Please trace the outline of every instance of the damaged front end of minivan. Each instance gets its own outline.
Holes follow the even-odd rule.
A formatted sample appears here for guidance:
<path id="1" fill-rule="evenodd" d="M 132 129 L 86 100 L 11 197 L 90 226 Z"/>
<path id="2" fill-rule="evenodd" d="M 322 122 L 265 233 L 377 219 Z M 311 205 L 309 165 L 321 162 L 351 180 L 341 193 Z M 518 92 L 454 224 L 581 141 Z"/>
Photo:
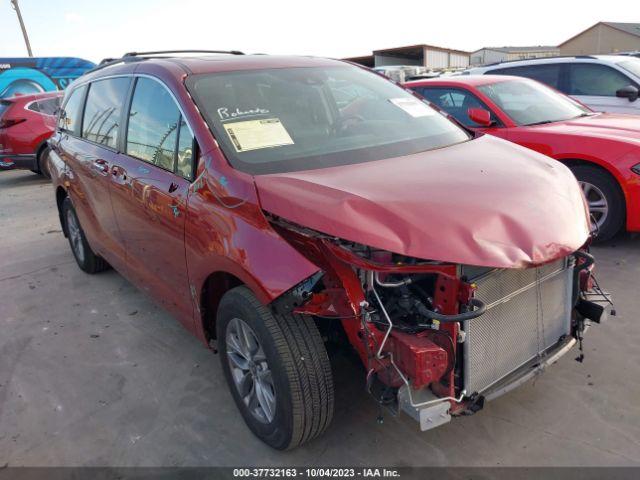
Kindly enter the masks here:
<path id="1" fill-rule="evenodd" d="M 593 270 L 594 262 L 586 246 L 540 263 L 518 268 L 494 268 L 419 259 L 371 247 L 318 232 L 267 212 L 267 217 L 274 229 L 321 270 L 279 297 L 272 305 L 276 312 L 309 315 L 323 321 L 338 321 L 366 369 L 366 387 L 379 403 L 394 412 L 402 410 L 419 422 L 423 431 L 450 421 L 451 416 L 474 413 L 483 407 L 484 402 L 507 392 L 539 373 L 582 340 L 583 333 L 591 322 L 601 323 L 606 317 L 610 298 L 594 286 Z"/>

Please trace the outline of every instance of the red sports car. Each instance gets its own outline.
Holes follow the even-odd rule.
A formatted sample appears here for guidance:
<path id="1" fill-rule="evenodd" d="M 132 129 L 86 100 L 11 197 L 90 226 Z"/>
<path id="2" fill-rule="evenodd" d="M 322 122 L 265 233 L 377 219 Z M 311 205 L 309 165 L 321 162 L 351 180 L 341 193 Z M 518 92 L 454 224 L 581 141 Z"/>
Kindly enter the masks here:
<path id="1" fill-rule="evenodd" d="M 450 77 L 409 82 L 406 86 L 424 97 L 467 127 L 509 140 L 559 160 L 571 169 L 579 181 L 589 205 L 593 223 L 599 240 L 610 239 L 625 225 L 628 231 L 640 231 L 640 117 L 631 115 L 596 113 L 566 96 L 535 81 L 518 77 L 482 75 Z"/>
<path id="2" fill-rule="evenodd" d="M 47 140 L 54 133 L 56 121 L 55 116 L 64 92 L 50 92 L 26 95 L 20 95 L 0 100 L 0 169 L 25 168 L 49 177 Z"/>

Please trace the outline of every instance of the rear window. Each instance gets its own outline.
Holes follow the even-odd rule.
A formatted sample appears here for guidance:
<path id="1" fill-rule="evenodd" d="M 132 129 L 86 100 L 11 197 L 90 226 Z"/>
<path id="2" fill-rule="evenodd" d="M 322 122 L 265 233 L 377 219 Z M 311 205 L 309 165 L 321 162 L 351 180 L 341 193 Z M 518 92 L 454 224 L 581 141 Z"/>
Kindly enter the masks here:
<path id="1" fill-rule="evenodd" d="M 471 138 L 468 133 L 417 97 L 378 75 L 353 66 L 268 69 L 199 75 L 188 78 L 187 86 L 225 154 L 234 167 L 252 174 L 261 174 L 305 170 L 365 162 L 406 155 L 463 142 Z"/>

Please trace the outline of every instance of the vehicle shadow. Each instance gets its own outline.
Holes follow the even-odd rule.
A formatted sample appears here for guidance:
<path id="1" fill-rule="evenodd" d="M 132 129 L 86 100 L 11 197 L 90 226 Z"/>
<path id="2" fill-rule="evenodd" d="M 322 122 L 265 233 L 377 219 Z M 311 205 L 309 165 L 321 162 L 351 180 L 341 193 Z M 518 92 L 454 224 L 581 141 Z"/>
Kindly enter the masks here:
<path id="1" fill-rule="evenodd" d="M 609 249 L 622 248 L 634 251 L 640 251 L 640 233 L 634 232 L 621 232 L 611 239 L 606 241 L 592 244 L 596 250 L 601 249 Z"/>
<path id="2" fill-rule="evenodd" d="M 6 171 L 0 171 L 0 188 L 7 187 L 12 187 L 31 186 L 39 184 L 46 184 L 51 182 L 41 175 L 35 173 L 27 170 L 8 170 Z"/>

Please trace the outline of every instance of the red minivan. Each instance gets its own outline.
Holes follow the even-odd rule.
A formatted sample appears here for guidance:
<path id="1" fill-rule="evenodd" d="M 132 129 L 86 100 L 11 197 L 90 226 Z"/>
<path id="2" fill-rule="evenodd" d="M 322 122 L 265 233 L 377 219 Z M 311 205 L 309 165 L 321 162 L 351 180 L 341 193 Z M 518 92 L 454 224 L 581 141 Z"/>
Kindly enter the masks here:
<path id="1" fill-rule="evenodd" d="M 80 78 L 67 89 L 56 133 L 50 141 L 53 182 L 62 225 L 79 267 L 90 274 L 112 266 L 174 314 L 183 325 L 219 353 L 223 370 L 238 408 L 252 432 L 277 449 L 293 448 L 321 434 L 332 420 L 334 389 L 326 342 L 346 342 L 358 353 L 364 367 L 362 382 L 377 402 L 415 417 L 423 431 L 482 408 L 483 402 L 501 395 L 542 371 L 581 339 L 585 326 L 605 315 L 604 303 L 591 288 L 593 259 L 587 250 L 591 232 L 585 200 L 570 170 L 552 159 L 495 137 L 466 130 L 401 87 L 364 68 L 336 60 L 213 52 L 209 55 L 177 56 L 157 52 L 125 55 Z"/>
<path id="2" fill-rule="evenodd" d="M 55 118 L 64 92 L 47 92 L 27 95 L 20 95 L 8 98 L 0 99 L 0 170 L 18 168 L 28 169 L 49 177 L 48 158 L 49 151 L 47 143 L 48 138 L 53 134 L 56 124 Z"/>

